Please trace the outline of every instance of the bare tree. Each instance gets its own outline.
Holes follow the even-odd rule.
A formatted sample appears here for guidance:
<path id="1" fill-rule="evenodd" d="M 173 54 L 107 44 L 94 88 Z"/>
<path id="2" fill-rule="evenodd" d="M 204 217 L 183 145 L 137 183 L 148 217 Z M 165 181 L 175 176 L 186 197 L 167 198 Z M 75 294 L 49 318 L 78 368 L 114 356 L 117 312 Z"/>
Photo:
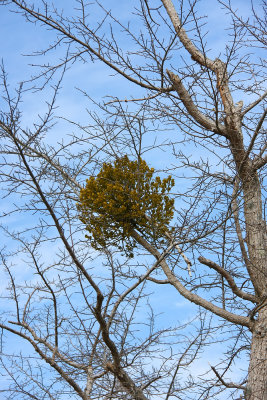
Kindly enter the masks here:
<path id="1" fill-rule="evenodd" d="M 265 188 L 266 134 L 264 128 L 266 97 L 262 48 L 265 43 L 264 23 L 266 16 L 266 3 L 252 7 L 251 20 L 241 16 L 231 2 L 218 1 L 222 9 L 222 17 L 227 13 L 230 22 L 224 52 L 212 59 L 206 41 L 205 20 L 201 15 L 201 1 L 179 1 L 176 8 L 171 0 L 132 2 L 134 24 L 125 24 L 101 3 L 76 1 L 75 12 L 69 17 L 49 2 L 42 2 L 40 8 L 25 1 L 0 1 L 33 23 L 38 23 L 55 33 L 55 41 L 38 53 L 43 56 L 66 45 L 66 56 L 54 63 L 45 63 L 31 80 L 36 89 L 45 87 L 62 71 L 46 114 L 30 128 L 24 128 L 19 107 L 23 85 L 13 97 L 9 91 L 4 68 L 2 75 L 4 99 L 8 107 L 1 112 L 2 178 L 5 193 L 16 205 L 5 212 L 4 218 L 20 213 L 33 216 L 21 230 L 3 227 L 5 232 L 20 248 L 2 251 L 2 260 L 10 279 L 8 300 L 12 303 L 11 316 L 1 322 L 4 341 L 14 335 L 30 344 L 36 355 L 3 351 L 3 365 L 12 382 L 7 392 L 7 399 L 16 394 L 23 398 L 131 398 L 219 399 L 224 398 L 255 400 L 267 399 L 267 284 L 266 269 L 267 249 L 265 216 L 266 196 Z M 136 246 L 132 260 L 110 246 L 96 253 L 84 237 L 85 228 L 78 218 L 76 203 L 86 178 L 97 175 L 104 161 L 111 162 L 125 153 L 137 160 L 158 149 L 168 152 L 169 163 L 160 172 L 170 174 L 176 179 L 175 205 L 176 211 L 171 226 L 166 228 L 160 239 L 146 236 L 135 220 L 132 224 L 131 237 Z M 99 105 L 99 115 L 91 113 L 86 127 L 76 121 L 69 121 L 76 129 L 70 141 L 51 146 L 46 141 L 47 132 L 52 130 L 56 99 L 66 68 L 79 61 L 86 62 L 99 61 L 130 83 L 128 99 L 112 97 Z M 156 328 L 152 289 L 172 291 L 199 307 L 199 319 L 188 328 L 175 321 L 173 327 Z M 219 362 L 203 375 L 191 376 L 199 352 L 213 342 L 224 342 Z M 10 263 L 19 253 L 34 273 L 26 283 L 17 282 L 15 269 Z M 235 363 L 250 357 L 249 368 L 235 380 L 232 376 Z M 155 145 L 155 132 L 167 131 L 167 140 Z M 51 259 L 42 256 L 48 242 L 55 253 Z M 200 155 L 199 159 L 189 156 L 193 145 Z M 132 83 L 138 88 L 138 99 L 131 95 Z M 147 226 L 158 229 L 147 216 Z M 98 6 L 99 22 L 92 16 Z M 149 309 L 147 321 L 142 313 Z M 89 97 L 85 86 L 82 93 Z"/>

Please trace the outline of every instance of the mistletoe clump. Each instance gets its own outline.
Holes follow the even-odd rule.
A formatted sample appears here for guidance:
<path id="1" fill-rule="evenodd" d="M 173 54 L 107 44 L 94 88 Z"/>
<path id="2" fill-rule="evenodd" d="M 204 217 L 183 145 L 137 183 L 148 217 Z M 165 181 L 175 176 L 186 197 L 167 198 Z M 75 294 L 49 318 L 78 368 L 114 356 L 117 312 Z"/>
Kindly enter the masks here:
<path id="1" fill-rule="evenodd" d="M 174 180 L 169 176 L 162 180 L 158 175 L 153 179 L 154 168 L 149 168 L 144 160 L 131 161 L 126 155 L 115 160 L 114 164 L 108 163 L 104 163 L 100 171 L 96 177 L 92 176 L 86 180 L 86 186 L 80 191 L 80 201 L 78 204 L 78 208 L 80 215 L 80 220 L 86 225 L 86 229 L 88 233 L 86 236 L 90 241 L 93 248 L 100 249 L 108 245 L 112 245 L 116 247 L 120 250 L 124 250 L 128 256 L 133 256 L 132 251 L 135 245 L 131 232 L 135 229 L 142 233 L 147 239 L 152 238 L 156 240 L 162 237 L 167 225 L 173 216 L 174 208 L 174 200 L 169 198 L 168 193 L 174 185 Z"/>

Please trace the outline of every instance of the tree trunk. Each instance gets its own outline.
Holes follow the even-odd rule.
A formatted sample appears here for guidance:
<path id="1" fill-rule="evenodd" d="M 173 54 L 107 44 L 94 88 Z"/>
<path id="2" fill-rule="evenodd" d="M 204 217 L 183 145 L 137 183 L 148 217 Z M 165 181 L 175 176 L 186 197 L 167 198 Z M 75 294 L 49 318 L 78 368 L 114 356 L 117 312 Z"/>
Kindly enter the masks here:
<path id="1" fill-rule="evenodd" d="M 243 179 L 244 207 L 247 237 L 246 238 L 250 262 L 247 266 L 255 291 L 260 300 L 257 309 L 254 310 L 254 313 L 258 312 L 258 317 L 253 328 L 252 333 L 251 351 L 246 396 L 246 400 L 267 400 L 267 297 L 266 266 L 267 254 L 266 231 L 266 226 L 262 216 L 262 203 L 261 198 L 260 185 L 257 173 L 252 170 L 246 174 L 246 179 Z"/>
<path id="2" fill-rule="evenodd" d="M 251 169 L 246 174 L 246 178 L 242 177 L 242 183 L 244 195 L 244 208 L 246 228 L 246 238 L 250 262 L 247 266 L 255 291 L 258 297 L 263 301 L 267 293 L 266 267 L 267 253 L 267 246 L 266 227 L 264 219 L 262 217 L 262 210 L 261 189 L 259 179 L 256 172 Z"/>
<path id="3" fill-rule="evenodd" d="M 267 302 L 265 302 L 265 306 L 259 310 L 259 315 L 258 319 L 255 324 L 253 331 L 251 349 L 251 355 L 250 362 L 246 395 L 246 400 L 267 400 Z"/>

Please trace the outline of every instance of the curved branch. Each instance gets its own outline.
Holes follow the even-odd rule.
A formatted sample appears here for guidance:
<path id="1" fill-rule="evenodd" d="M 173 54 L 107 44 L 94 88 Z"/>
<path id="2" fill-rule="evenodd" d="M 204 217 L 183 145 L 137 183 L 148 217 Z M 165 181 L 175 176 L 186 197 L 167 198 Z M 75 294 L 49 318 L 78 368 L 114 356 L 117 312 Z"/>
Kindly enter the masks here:
<path id="1" fill-rule="evenodd" d="M 160 88 L 152 85 L 147 84 L 132 77 L 128 74 L 126 74 L 123 70 L 119 69 L 116 65 L 100 54 L 100 50 L 98 51 L 94 50 L 87 42 L 83 41 L 77 37 L 72 34 L 71 31 L 66 29 L 50 16 L 41 13 L 36 11 L 32 8 L 28 7 L 22 2 L 16 0 L 12 0 L 12 3 L 16 4 L 19 8 L 23 10 L 37 20 L 52 28 L 54 30 L 62 34 L 66 37 L 85 48 L 86 50 L 115 71 L 122 76 L 128 80 L 142 87 L 147 89 L 159 91 L 163 93 L 165 92 L 165 89 Z M 166 90 L 167 92 L 171 89 L 167 88 Z"/>
<path id="2" fill-rule="evenodd" d="M 267 153 L 265 156 L 260 158 L 256 160 L 257 161 L 253 163 L 253 166 L 254 170 L 257 170 L 263 167 L 267 162 Z"/>
<path id="3" fill-rule="evenodd" d="M 203 127 L 210 131 L 217 133 L 225 137 L 227 137 L 226 131 L 223 125 L 219 123 L 217 125 L 214 121 L 202 114 L 194 103 L 190 95 L 184 86 L 179 76 L 168 70 L 167 69 L 167 73 L 172 83 L 174 88 L 177 92 L 181 100 L 186 108 L 188 112 L 194 119 L 198 123 Z"/>
<path id="4" fill-rule="evenodd" d="M 249 329 L 253 329 L 253 322 L 247 317 L 237 315 L 221 308 L 208 301 L 186 289 L 184 285 L 178 280 L 169 267 L 165 260 L 162 260 L 160 263 L 162 269 L 169 280 L 170 284 L 174 286 L 181 295 L 190 301 L 208 310 L 222 318 L 227 320 L 232 323 L 248 327 Z M 132 237 L 143 247 L 158 260 L 160 257 L 160 253 L 142 237 L 135 231 L 132 231 Z"/>
<path id="5" fill-rule="evenodd" d="M 219 380 L 225 387 L 230 388 L 236 388 L 240 389 L 245 390 L 245 386 L 233 383 L 234 382 L 228 382 L 228 384 L 218 372 L 215 368 L 216 367 L 211 366 L 211 368 Z"/>
<path id="6" fill-rule="evenodd" d="M 239 244 L 244 261 L 249 271 L 250 267 L 251 269 L 251 264 L 245 247 L 244 240 L 242 234 L 239 218 L 239 210 L 238 206 L 237 201 L 239 186 L 239 179 L 237 176 L 234 186 L 234 188 L 232 196 L 232 210 L 234 218 L 236 231 Z"/>
<path id="7" fill-rule="evenodd" d="M 259 299 L 255 296 L 251 294 L 245 292 L 239 289 L 230 273 L 224 269 L 214 262 L 205 258 L 201 256 L 198 259 L 200 263 L 205 265 L 213 269 L 226 279 L 228 283 L 234 294 L 243 299 L 248 300 L 254 303 L 258 303 Z"/>

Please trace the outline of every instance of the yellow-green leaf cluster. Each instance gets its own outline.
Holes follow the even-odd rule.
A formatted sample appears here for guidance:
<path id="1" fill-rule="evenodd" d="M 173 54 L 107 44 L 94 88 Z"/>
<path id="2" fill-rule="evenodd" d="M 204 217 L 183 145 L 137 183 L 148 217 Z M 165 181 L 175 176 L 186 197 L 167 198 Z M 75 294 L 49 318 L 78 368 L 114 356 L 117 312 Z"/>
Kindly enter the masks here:
<path id="1" fill-rule="evenodd" d="M 144 160 L 131 161 L 126 155 L 115 160 L 114 164 L 108 163 L 104 163 L 100 171 L 96 177 L 92 176 L 86 180 L 86 186 L 80 191 L 80 200 L 78 204 L 78 208 L 80 215 L 80 219 L 86 226 L 87 233 L 86 237 L 90 239 L 92 246 L 96 249 L 100 249 L 108 245 L 112 245 L 121 250 L 125 250 L 127 255 L 132 256 L 132 251 L 135 244 L 131 236 L 132 229 L 135 229 L 142 233 L 146 238 L 160 239 L 163 234 L 163 230 L 170 221 L 173 216 L 174 204 L 174 200 L 169 198 L 168 193 L 174 185 L 174 180 L 169 176 L 163 179 L 157 176 L 153 179 L 154 168 L 149 168 Z"/>

